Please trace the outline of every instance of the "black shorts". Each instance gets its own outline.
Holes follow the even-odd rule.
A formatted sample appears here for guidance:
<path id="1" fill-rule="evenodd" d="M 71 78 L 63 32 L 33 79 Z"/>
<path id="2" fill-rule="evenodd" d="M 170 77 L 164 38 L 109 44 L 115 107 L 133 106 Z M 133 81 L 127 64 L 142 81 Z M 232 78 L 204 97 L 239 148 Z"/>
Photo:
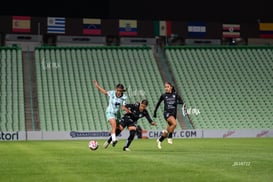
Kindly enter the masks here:
<path id="1" fill-rule="evenodd" d="M 171 116 L 173 116 L 176 120 L 176 113 L 172 113 L 164 112 L 164 119 L 166 120 Z"/>
<path id="2" fill-rule="evenodd" d="M 122 118 L 120 121 L 120 123 L 119 123 L 123 128 L 131 126 L 135 126 L 136 127 L 137 126 L 137 122 L 136 122 L 131 119 Z"/>

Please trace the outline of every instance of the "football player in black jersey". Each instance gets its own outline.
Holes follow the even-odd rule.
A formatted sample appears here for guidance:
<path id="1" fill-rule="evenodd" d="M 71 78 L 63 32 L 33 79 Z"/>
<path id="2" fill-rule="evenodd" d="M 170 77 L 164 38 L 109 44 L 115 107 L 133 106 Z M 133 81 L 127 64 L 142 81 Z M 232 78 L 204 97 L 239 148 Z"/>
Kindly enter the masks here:
<path id="1" fill-rule="evenodd" d="M 149 102 L 145 99 L 139 103 L 139 102 L 132 104 L 126 104 L 125 107 L 129 109 L 129 112 L 128 112 L 122 117 L 118 126 L 116 130 L 116 136 L 118 136 L 121 132 L 125 128 L 127 127 L 129 131 L 129 136 L 123 148 L 124 151 L 130 151 L 129 147 L 132 142 L 133 141 L 136 134 L 137 126 L 137 121 L 141 118 L 146 117 L 146 118 L 150 124 L 156 126 L 156 122 L 153 121 L 150 116 L 148 110 L 147 112 L 146 108 Z M 110 143 L 111 143 L 112 139 L 111 135 L 108 140 L 104 143 L 104 148 L 107 148 Z"/>
<path id="2" fill-rule="evenodd" d="M 169 82 L 165 82 L 165 93 L 162 94 L 159 99 L 157 104 L 156 105 L 153 116 L 156 117 L 156 113 L 162 101 L 164 101 L 164 119 L 165 119 L 167 123 L 167 127 L 166 130 L 163 131 L 162 134 L 158 140 L 157 138 L 158 148 L 161 149 L 161 142 L 169 135 L 173 136 L 172 135 L 177 125 L 176 117 L 177 113 L 177 106 L 178 104 L 182 104 L 183 105 L 184 103 L 181 97 L 177 94 L 173 85 Z M 168 143 L 172 143 L 172 138 L 167 138 L 169 139 Z"/>

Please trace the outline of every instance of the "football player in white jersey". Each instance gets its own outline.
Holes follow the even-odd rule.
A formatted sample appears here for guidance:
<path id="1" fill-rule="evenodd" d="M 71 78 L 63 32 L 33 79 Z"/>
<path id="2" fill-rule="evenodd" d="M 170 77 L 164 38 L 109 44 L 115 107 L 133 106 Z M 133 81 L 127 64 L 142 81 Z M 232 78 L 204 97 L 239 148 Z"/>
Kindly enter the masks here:
<path id="1" fill-rule="evenodd" d="M 117 138 L 115 132 L 117 127 L 117 123 L 119 120 L 121 116 L 120 111 L 120 109 L 124 110 L 126 113 L 131 111 L 129 109 L 125 107 L 126 103 L 127 97 L 124 93 L 126 91 L 123 84 L 117 84 L 115 90 L 110 90 L 108 91 L 106 90 L 98 84 L 97 80 L 94 80 L 94 83 L 96 87 L 99 91 L 105 95 L 107 95 L 109 98 L 108 106 L 106 110 L 106 117 L 111 126 L 111 131 L 110 131 L 112 139 L 112 145 L 115 146 L 117 142 Z"/>

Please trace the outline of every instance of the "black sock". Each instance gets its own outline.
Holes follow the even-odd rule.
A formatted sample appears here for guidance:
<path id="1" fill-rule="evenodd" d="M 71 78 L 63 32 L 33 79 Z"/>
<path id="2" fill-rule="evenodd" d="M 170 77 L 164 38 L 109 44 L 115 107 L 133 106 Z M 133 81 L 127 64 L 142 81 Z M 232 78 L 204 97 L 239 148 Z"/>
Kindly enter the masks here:
<path id="1" fill-rule="evenodd" d="M 110 136 L 107 141 L 109 143 L 111 143 L 112 139 L 112 137 Z"/>
<path id="2" fill-rule="evenodd" d="M 173 133 L 169 133 L 168 136 L 168 138 L 173 138 Z"/>
<path id="3" fill-rule="evenodd" d="M 123 147 L 125 148 L 129 148 L 129 147 L 131 143 L 134 139 L 136 132 L 136 130 L 132 130 L 131 129 L 130 134 L 128 138 L 125 146 Z"/>
<path id="4" fill-rule="evenodd" d="M 165 137 L 161 135 L 159 139 L 160 143 L 161 142 L 167 137 Z"/>
<path id="5" fill-rule="evenodd" d="M 118 136 L 121 132 L 121 130 L 120 129 L 116 129 L 116 136 Z"/>

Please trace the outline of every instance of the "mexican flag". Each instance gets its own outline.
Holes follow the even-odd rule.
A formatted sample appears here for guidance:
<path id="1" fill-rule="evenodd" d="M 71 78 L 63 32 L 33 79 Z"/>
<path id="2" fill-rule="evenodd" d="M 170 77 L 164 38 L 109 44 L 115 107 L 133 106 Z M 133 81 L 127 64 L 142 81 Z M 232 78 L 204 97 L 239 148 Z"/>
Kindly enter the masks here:
<path id="1" fill-rule="evenodd" d="M 154 28 L 155 36 L 170 36 L 172 33 L 171 25 L 171 21 L 155 21 L 154 24 Z"/>

